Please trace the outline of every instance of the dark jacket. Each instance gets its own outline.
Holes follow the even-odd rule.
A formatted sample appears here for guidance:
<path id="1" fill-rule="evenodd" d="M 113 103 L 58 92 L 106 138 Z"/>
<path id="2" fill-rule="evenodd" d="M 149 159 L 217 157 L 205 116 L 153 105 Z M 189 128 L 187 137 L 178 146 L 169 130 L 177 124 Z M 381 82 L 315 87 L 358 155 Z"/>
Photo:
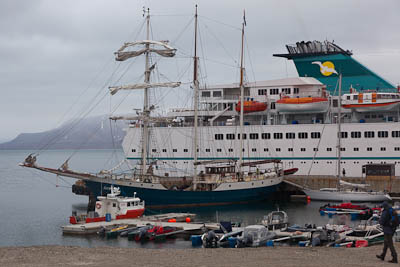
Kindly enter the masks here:
<path id="1" fill-rule="evenodd" d="M 379 222 L 383 229 L 384 234 L 388 234 L 393 235 L 395 231 L 395 229 L 390 225 L 391 217 L 390 211 L 391 207 L 387 202 L 384 202 L 382 206 L 383 208 L 383 209 Z"/>

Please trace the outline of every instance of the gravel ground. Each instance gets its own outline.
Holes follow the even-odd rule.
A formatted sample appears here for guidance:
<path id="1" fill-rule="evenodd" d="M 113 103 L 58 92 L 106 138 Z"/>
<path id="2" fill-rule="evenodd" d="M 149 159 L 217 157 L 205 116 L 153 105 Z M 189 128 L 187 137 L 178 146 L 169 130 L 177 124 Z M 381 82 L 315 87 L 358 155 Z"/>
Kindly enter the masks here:
<path id="1" fill-rule="evenodd" d="M 175 267 L 184 266 L 296 266 L 321 266 L 325 267 L 334 266 L 396 266 L 386 261 L 391 260 L 390 253 L 386 257 L 385 263 L 379 260 L 374 256 L 380 253 L 383 245 L 362 248 L 331 248 L 321 247 L 317 248 L 303 247 L 270 247 L 231 249 L 227 248 L 211 249 L 154 249 L 132 248 L 116 248 L 110 247 L 88 248 L 77 247 L 55 246 L 11 247 L 0 247 L 0 266 L 100 266 L 171 266 Z M 398 252 L 400 252 L 400 244 L 395 244 Z"/>

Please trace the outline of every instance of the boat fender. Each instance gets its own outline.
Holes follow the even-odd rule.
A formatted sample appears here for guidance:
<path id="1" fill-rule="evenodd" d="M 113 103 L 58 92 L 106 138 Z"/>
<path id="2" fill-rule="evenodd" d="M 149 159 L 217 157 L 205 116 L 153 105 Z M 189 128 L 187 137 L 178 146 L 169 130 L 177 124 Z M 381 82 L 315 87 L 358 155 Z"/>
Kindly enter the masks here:
<path id="1" fill-rule="evenodd" d="M 97 209 L 101 209 L 101 203 L 96 203 L 96 207 Z"/>
<path id="2" fill-rule="evenodd" d="M 150 183 L 151 182 L 149 178 L 145 178 L 147 179 L 144 179 L 145 184 L 146 183 Z"/>

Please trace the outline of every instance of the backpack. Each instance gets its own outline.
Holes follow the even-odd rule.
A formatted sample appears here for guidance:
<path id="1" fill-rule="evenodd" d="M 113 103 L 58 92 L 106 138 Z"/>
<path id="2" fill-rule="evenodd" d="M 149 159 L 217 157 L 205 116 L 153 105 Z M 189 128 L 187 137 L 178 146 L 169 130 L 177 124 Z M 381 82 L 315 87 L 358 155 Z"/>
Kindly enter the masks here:
<path id="1" fill-rule="evenodd" d="M 399 226 L 400 222 L 399 216 L 398 215 L 396 211 L 391 208 L 389 210 L 390 217 L 391 216 L 389 224 L 393 229 L 395 229 Z"/>

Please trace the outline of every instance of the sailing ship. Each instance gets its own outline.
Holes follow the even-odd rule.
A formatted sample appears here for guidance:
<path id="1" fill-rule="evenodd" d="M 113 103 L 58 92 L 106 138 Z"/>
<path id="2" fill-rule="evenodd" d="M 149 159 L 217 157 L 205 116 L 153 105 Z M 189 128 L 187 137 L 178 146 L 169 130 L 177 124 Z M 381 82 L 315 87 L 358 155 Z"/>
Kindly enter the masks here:
<path id="1" fill-rule="evenodd" d="M 311 200 L 334 201 L 353 202 L 382 202 L 386 200 L 391 200 L 391 197 L 385 192 L 377 192 L 373 191 L 359 190 L 365 188 L 367 184 L 355 184 L 346 182 L 341 180 L 341 147 L 342 149 L 341 142 L 342 135 L 341 126 L 341 98 L 339 98 L 338 122 L 337 135 L 338 144 L 337 147 L 338 158 L 337 167 L 338 183 L 336 188 L 323 188 L 319 190 L 314 190 L 306 188 L 303 189 L 304 193 L 309 196 Z M 340 73 L 339 78 L 339 95 L 341 95 L 341 87 L 342 77 Z M 350 189 L 346 189 L 345 186 L 351 187 Z"/>
<path id="2" fill-rule="evenodd" d="M 242 24 L 242 44 L 240 74 L 241 101 L 240 118 L 240 149 L 239 158 L 234 158 L 222 160 L 206 160 L 198 158 L 199 145 L 198 141 L 199 137 L 198 99 L 199 83 L 197 76 L 198 57 L 197 52 L 197 7 L 196 5 L 195 22 L 194 73 L 193 77 L 194 99 L 194 118 L 192 128 L 193 166 L 191 173 L 179 176 L 174 176 L 167 172 L 162 175 L 155 171 L 158 167 L 157 162 L 150 156 L 151 142 L 152 123 L 161 122 L 162 118 L 152 117 L 151 112 L 156 108 L 149 102 L 149 89 L 156 87 L 179 87 L 181 82 L 151 83 L 150 78 L 153 67 L 150 63 L 149 57 L 152 52 L 164 57 L 175 57 L 176 50 L 165 41 L 157 41 L 149 40 L 150 13 L 148 8 L 146 17 L 147 33 L 146 40 L 126 43 L 116 52 L 116 61 L 123 61 L 145 54 L 145 74 L 144 83 L 140 84 L 117 86 L 110 87 L 111 96 L 122 90 L 144 90 L 144 101 L 143 110 L 135 117 L 121 117 L 112 119 L 124 119 L 137 122 L 131 126 L 141 131 L 141 159 L 128 173 L 119 174 L 108 171 L 102 171 L 98 173 L 83 173 L 70 170 L 66 161 L 61 168 L 57 169 L 40 166 L 36 163 L 36 157 L 30 155 L 21 165 L 57 175 L 79 179 L 83 181 L 91 196 L 100 196 L 108 193 L 114 185 L 119 187 L 121 196 L 129 196 L 136 193 L 146 202 L 146 206 L 156 208 L 229 204 L 263 200 L 271 196 L 275 192 L 282 181 L 284 172 L 280 160 L 272 160 L 246 161 L 243 154 L 245 135 L 243 131 L 244 119 L 244 82 L 243 51 L 244 29 L 245 23 Z M 139 50 L 131 50 L 138 46 L 144 46 Z"/>

